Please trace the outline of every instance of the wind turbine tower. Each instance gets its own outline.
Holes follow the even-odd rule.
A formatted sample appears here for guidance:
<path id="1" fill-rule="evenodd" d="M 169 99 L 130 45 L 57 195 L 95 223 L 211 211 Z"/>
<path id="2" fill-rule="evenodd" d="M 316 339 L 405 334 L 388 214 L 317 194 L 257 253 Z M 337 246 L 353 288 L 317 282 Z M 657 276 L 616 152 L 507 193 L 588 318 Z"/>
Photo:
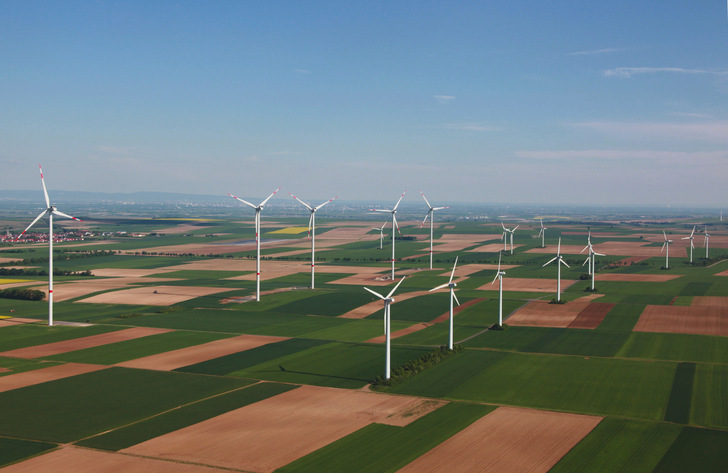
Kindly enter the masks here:
<path id="1" fill-rule="evenodd" d="M 51 204 L 44 180 L 41 166 L 39 165 L 41 179 L 46 207 L 16 239 L 16 242 L 37 222 L 44 216 L 48 215 L 49 227 L 48 237 L 49 247 L 49 264 L 48 301 L 49 305 L 48 314 L 48 325 L 53 327 L 53 243 L 54 239 L 53 226 L 53 217 L 54 215 L 80 221 L 81 220 L 61 212 Z"/>
<path id="2" fill-rule="evenodd" d="M 561 237 L 559 237 L 557 252 L 557 255 L 542 266 L 542 268 L 557 260 L 557 302 L 560 302 L 560 295 L 561 289 L 560 291 L 561 286 L 560 284 L 561 264 L 565 265 L 568 268 L 570 268 L 567 263 L 563 259 L 563 258 L 560 254 L 560 247 Z"/>
<path id="3" fill-rule="evenodd" d="M 260 276 L 261 272 L 260 267 L 260 214 L 264 206 L 270 198 L 277 193 L 280 188 L 279 187 L 270 195 L 257 206 L 231 194 L 227 194 L 231 197 L 255 209 L 255 233 L 257 253 L 256 260 L 256 301 L 260 301 Z"/>
<path id="4" fill-rule="evenodd" d="M 371 211 L 378 212 L 384 212 L 391 213 L 392 217 L 392 257 L 391 262 L 392 266 L 391 273 L 391 279 L 394 280 L 395 278 L 395 247 L 396 231 L 399 231 L 399 229 L 396 218 L 397 207 L 398 207 L 400 203 L 406 192 L 406 189 L 402 194 L 399 199 L 395 205 L 391 210 L 381 209 L 370 209 Z"/>
<path id="5" fill-rule="evenodd" d="M 421 229 L 429 216 L 430 220 L 430 262 L 429 269 L 432 270 L 433 258 L 433 243 L 434 211 L 448 208 L 450 208 L 446 206 L 442 207 L 433 207 L 427 200 L 422 191 L 420 191 L 423 198 L 428 206 L 429 209 L 420 227 Z"/>
<path id="6" fill-rule="evenodd" d="M 707 225 L 705 226 L 704 235 L 704 245 L 706 250 L 706 254 L 705 258 L 708 259 L 709 257 L 709 234 L 707 231 Z"/>
<path id="7" fill-rule="evenodd" d="M 545 230 L 549 228 L 545 227 L 544 227 L 542 218 L 541 220 L 540 218 L 540 229 L 538 237 L 539 236 L 540 236 L 542 240 L 542 244 L 541 248 L 545 248 Z"/>
<path id="8" fill-rule="evenodd" d="M 581 266 L 588 263 L 588 270 L 591 277 L 591 291 L 593 292 L 595 289 L 595 256 L 604 256 L 606 255 L 595 252 L 591 243 L 590 236 L 590 232 L 589 230 L 588 240 L 588 244 L 581 252 L 587 249 L 589 250 L 587 258 Z"/>
<path id="9" fill-rule="evenodd" d="M 391 312 L 390 305 L 394 302 L 394 298 L 392 296 L 401 283 L 405 280 L 404 276 L 387 295 L 386 297 L 382 296 L 376 292 L 364 286 L 365 290 L 371 293 L 384 301 L 384 313 L 386 344 L 385 378 L 385 379 L 389 379 L 391 374 L 391 318 L 390 316 Z"/>
<path id="10" fill-rule="evenodd" d="M 503 271 L 501 271 L 501 255 L 499 251 L 499 258 L 498 269 L 493 281 L 492 281 L 491 285 L 495 283 L 496 279 L 500 280 L 499 281 L 499 326 L 502 327 L 503 311 L 502 303 L 503 287 L 503 282 L 502 284 L 503 277 L 506 273 Z"/>
<path id="11" fill-rule="evenodd" d="M 513 229 L 509 229 L 504 226 L 502 222 L 501 222 L 504 232 L 504 241 L 506 237 L 507 232 L 508 233 L 510 234 L 510 254 L 512 255 L 514 251 L 513 241 L 513 237 L 515 230 L 521 225 L 516 225 Z"/>
<path id="12" fill-rule="evenodd" d="M 380 227 L 372 227 L 373 230 L 378 230 L 380 233 L 380 250 L 383 249 L 383 230 L 386 225 L 387 222 L 385 221 L 383 225 Z"/>
<path id="13" fill-rule="evenodd" d="M 315 272 L 315 215 L 318 210 L 337 198 L 337 197 L 332 198 L 325 202 L 315 207 L 313 207 L 301 200 L 289 192 L 292 197 L 306 207 L 310 212 L 309 226 L 308 228 L 309 236 L 311 240 L 311 289 L 315 289 L 315 280 L 314 276 Z"/>
<path id="14" fill-rule="evenodd" d="M 429 292 L 435 291 L 449 286 L 450 292 L 450 301 L 449 324 L 449 338 L 448 347 L 451 351 L 453 348 L 453 343 L 454 334 L 453 336 L 454 326 L 454 310 L 453 301 L 457 302 L 459 307 L 460 304 L 455 294 L 454 289 L 457 285 L 456 283 L 453 283 L 453 279 L 457 263 L 458 257 L 456 257 L 452 272 L 448 283 L 438 286 L 430 290 Z"/>
<path id="15" fill-rule="evenodd" d="M 668 240 L 666 236 L 665 232 L 663 229 L 664 241 L 661 251 L 666 250 L 666 262 L 665 269 L 669 269 L 669 244 L 673 242 L 673 240 Z"/>
<path id="16" fill-rule="evenodd" d="M 680 238 L 683 239 L 689 239 L 690 241 L 690 262 L 692 265 L 693 261 L 693 254 L 694 244 L 693 239 L 694 241 L 694 235 L 696 227 L 695 225 L 694 227 L 690 235 L 691 236 Z"/>

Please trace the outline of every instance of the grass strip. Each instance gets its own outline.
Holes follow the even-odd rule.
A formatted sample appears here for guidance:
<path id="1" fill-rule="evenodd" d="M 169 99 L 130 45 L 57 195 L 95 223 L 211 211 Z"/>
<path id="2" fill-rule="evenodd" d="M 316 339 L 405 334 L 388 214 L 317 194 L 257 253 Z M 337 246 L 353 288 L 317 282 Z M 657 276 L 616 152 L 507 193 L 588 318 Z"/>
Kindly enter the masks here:
<path id="1" fill-rule="evenodd" d="M 684 362 L 677 365 L 668 403 L 666 407 L 664 420 L 670 422 L 685 424 L 689 423 L 690 417 L 692 394 L 696 367 L 695 363 L 688 363 Z"/>
<path id="2" fill-rule="evenodd" d="M 277 473 L 286 473 L 316 471 L 383 472 L 396 471 L 465 428 L 498 406 L 473 405 L 452 402 L 444 406 L 404 427 L 400 427 L 378 424 L 371 424 L 278 470 Z"/>
<path id="3" fill-rule="evenodd" d="M 264 382 L 199 401 L 123 427 L 103 434 L 80 441 L 78 445 L 106 450 L 116 451 L 168 433 L 208 419 L 293 389 L 298 386 L 275 383 Z"/>

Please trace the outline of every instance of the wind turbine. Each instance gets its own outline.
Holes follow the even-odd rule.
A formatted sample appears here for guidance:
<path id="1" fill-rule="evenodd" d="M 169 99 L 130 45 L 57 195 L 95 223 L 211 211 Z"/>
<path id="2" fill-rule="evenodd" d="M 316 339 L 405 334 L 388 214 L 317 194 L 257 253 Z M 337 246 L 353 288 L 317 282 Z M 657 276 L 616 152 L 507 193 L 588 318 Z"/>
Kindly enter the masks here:
<path id="1" fill-rule="evenodd" d="M 383 249 L 383 230 L 386 225 L 387 222 L 385 221 L 383 225 L 380 227 L 372 227 L 373 230 L 378 230 L 380 233 L 380 250 Z"/>
<path id="2" fill-rule="evenodd" d="M 399 229 L 396 219 L 396 214 L 397 208 L 405 194 L 406 190 L 401 194 L 399 199 L 395 205 L 391 210 L 381 209 L 370 209 L 370 211 L 379 212 L 386 212 L 391 213 L 392 217 L 392 261 L 391 259 L 392 266 L 391 275 L 391 279 L 394 280 L 395 276 L 395 239 L 396 233 Z"/>
<path id="3" fill-rule="evenodd" d="M 542 218 L 541 220 L 540 218 L 540 230 L 538 236 L 540 236 L 542 240 L 542 248 L 545 248 L 545 242 L 544 244 L 545 234 L 545 230 L 549 228 L 545 227 L 544 227 Z"/>
<path id="4" fill-rule="evenodd" d="M 404 276 L 387 295 L 386 297 L 382 296 L 376 292 L 366 287 L 364 289 L 378 297 L 384 301 L 384 321 L 386 341 L 386 351 L 385 374 L 386 379 L 390 379 L 391 369 L 391 318 L 390 316 L 391 312 L 390 305 L 395 301 L 392 296 L 401 283 L 405 280 Z"/>
<path id="5" fill-rule="evenodd" d="M 448 208 L 450 208 L 446 206 L 442 207 L 433 207 L 427 200 L 422 191 L 420 191 L 422 196 L 429 208 L 428 212 L 425 217 L 420 227 L 421 228 L 430 216 L 430 265 L 429 269 L 432 269 L 433 257 L 433 239 L 434 217 L 434 211 Z"/>
<path id="6" fill-rule="evenodd" d="M 44 195 L 46 205 L 46 209 L 37 216 L 32 222 L 18 237 L 15 241 L 17 241 L 39 220 L 46 215 L 48 216 L 49 226 L 48 240 L 49 244 L 49 267 L 48 300 L 49 304 L 48 315 L 48 325 L 53 326 L 53 215 L 68 218 L 78 221 L 82 221 L 81 220 L 61 212 L 57 210 L 56 206 L 51 205 L 49 197 L 44 180 L 41 166 L 39 165 L 41 179 Z"/>
<path id="7" fill-rule="evenodd" d="M 428 292 L 432 292 L 449 286 L 450 292 L 450 306 L 449 329 L 449 338 L 448 347 L 451 351 L 453 348 L 453 324 L 454 314 L 453 299 L 459 306 L 460 304 L 455 294 L 454 289 L 458 284 L 452 282 L 454 276 L 455 270 L 457 263 L 458 258 L 457 255 L 450 278 L 449 282 L 445 284 L 435 287 Z"/>
<path id="8" fill-rule="evenodd" d="M 506 237 L 506 232 L 511 234 L 510 235 L 510 254 L 513 254 L 514 247 L 513 246 L 513 235 L 515 231 L 520 225 L 516 225 L 513 229 L 509 229 L 504 226 L 502 222 L 501 222 L 504 232 L 504 240 Z"/>
<path id="9" fill-rule="evenodd" d="M 589 232 L 588 239 L 588 243 L 586 247 L 580 252 L 582 252 L 588 248 L 589 249 L 589 253 L 586 260 L 582 265 L 589 263 L 589 273 L 592 277 L 591 278 L 591 287 L 592 293 L 595 289 L 595 256 L 604 256 L 606 255 L 595 252 L 591 243 L 590 238 L 590 230 Z"/>
<path id="10" fill-rule="evenodd" d="M 503 314 L 502 305 L 503 285 L 502 281 L 503 277 L 506 273 L 503 271 L 501 271 L 501 255 L 499 251 L 499 258 L 498 269 L 493 281 L 492 281 L 491 285 L 495 283 L 496 279 L 500 280 L 499 281 L 499 327 L 502 327 L 502 312 Z"/>
<path id="11" fill-rule="evenodd" d="M 261 275 L 260 266 L 260 213 L 267 201 L 277 193 L 280 188 L 279 187 L 270 195 L 257 206 L 234 195 L 228 193 L 229 196 L 255 209 L 255 232 L 257 252 L 256 261 L 256 301 L 260 301 L 260 273 Z"/>
<path id="12" fill-rule="evenodd" d="M 690 235 L 691 236 L 680 238 L 683 239 L 689 239 L 690 241 L 690 262 L 692 265 L 693 261 L 693 257 L 694 241 L 693 243 L 694 238 L 694 234 L 696 227 L 695 225 L 694 227 Z"/>
<path id="13" fill-rule="evenodd" d="M 665 232 L 663 229 L 664 241 L 663 245 L 661 251 L 661 252 L 666 249 L 666 264 L 665 269 L 669 269 L 669 244 L 673 242 L 673 240 L 668 240 L 666 236 Z"/>
<path id="14" fill-rule="evenodd" d="M 338 197 L 332 198 L 325 202 L 315 207 L 313 207 L 301 200 L 289 192 L 292 197 L 306 207 L 310 212 L 309 226 L 308 229 L 311 242 L 311 289 L 314 289 L 315 258 L 315 212 Z"/>
<path id="15" fill-rule="evenodd" d="M 705 258 L 708 259 L 709 249 L 709 236 L 710 236 L 707 231 L 707 225 L 705 226 L 704 237 L 704 243 L 706 251 L 706 255 Z"/>
<path id="16" fill-rule="evenodd" d="M 560 293 L 561 283 L 560 285 L 561 264 L 563 264 L 568 268 L 570 268 L 568 264 L 564 261 L 562 256 L 560 254 L 560 247 L 561 237 L 559 237 L 557 252 L 557 255 L 542 266 L 543 267 L 557 260 L 557 302 L 560 302 Z"/>

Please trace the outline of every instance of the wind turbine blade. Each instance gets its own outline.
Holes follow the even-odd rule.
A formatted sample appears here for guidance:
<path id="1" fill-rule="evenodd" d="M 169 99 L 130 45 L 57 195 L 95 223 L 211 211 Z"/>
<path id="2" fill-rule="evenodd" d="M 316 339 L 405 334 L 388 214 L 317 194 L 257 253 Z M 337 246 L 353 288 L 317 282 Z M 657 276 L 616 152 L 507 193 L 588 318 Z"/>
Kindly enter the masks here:
<path id="1" fill-rule="evenodd" d="M 53 210 L 52 212 L 53 214 L 78 221 L 80 221 L 82 220 L 72 216 L 71 216 L 57 210 Z"/>
<path id="2" fill-rule="evenodd" d="M 314 212 L 312 211 L 310 215 L 310 217 L 308 227 L 308 238 L 310 238 L 312 227 Z"/>
<path id="3" fill-rule="evenodd" d="M 39 163 L 39 167 L 42 184 L 43 189 L 44 193 L 44 196 L 47 208 L 50 208 L 51 206 L 44 179 L 41 166 Z"/>
<path id="4" fill-rule="evenodd" d="M 280 187 L 279 187 L 259 205 L 259 207 L 263 207 L 267 202 L 267 201 L 275 195 L 280 189 Z"/>
<path id="5" fill-rule="evenodd" d="M 296 197 L 296 196 L 289 192 L 289 195 L 297 201 L 299 202 L 307 208 L 312 211 L 314 210 L 311 206 L 300 199 Z"/>
<path id="6" fill-rule="evenodd" d="M 447 283 L 438 286 L 428 291 L 428 292 L 432 292 L 443 288 L 449 287 L 449 284 Z"/>
<path id="7" fill-rule="evenodd" d="M 570 266 L 562 259 L 561 258 L 559 262 L 563 264 L 568 268 L 570 268 Z"/>
<path id="8" fill-rule="evenodd" d="M 541 228 L 538 234 L 539 237 L 543 234 L 544 230 L 545 229 Z"/>
<path id="9" fill-rule="evenodd" d="M 429 210 L 422 222 L 419 228 L 421 229 L 424 225 L 430 214 Z"/>
<path id="10" fill-rule="evenodd" d="M 397 230 L 400 235 L 401 237 L 402 235 L 400 228 L 396 219 L 396 217 L 394 213 L 393 216 L 393 221 Z"/>
<path id="11" fill-rule="evenodd" d="M 500 222 L 504 231 L 508 231 L 507 230 L 502 221 Z"/>
<path id="12" fill-rule="evenodd" d="M 560 256 L 560 249 L 561 237 L 559 237 L 557 251 L 557 256 Z"/>
<path id="13" fill-rule="evenodd" d="M 39 220 L 47 213 L 47 211 L 43 211 L 42 213 L 37 216 L 25 230 L 17 237 L 15 241 L 17 241 Z"/>
<path id="14" fill-rule="evenodd" d="M 544 229 L 543 221 L 542 219 L 538 219 L 540 220 L 541 229 Z"/>
<path id="15" fill-rule="evenodd" d="M 665 230 L 663 230 L 664 240 L 667 241 L 667 236 L 666 238 Z"/>
<path id="16" fill-rule="evenodd" d="M 511 232 L 515 232 L 515 230 L 521 225 L 516 225 L 516 227 L 514 227 L 511 231 Z"/>
<path id="17" fill-rule="evenodd" d="M 387 298 L 390 298 L 394 293 L 402 282 L 404 281 L 405 277 L 403 276 L 402 278 L 395 286 L 390 292 L 387 296 Z"/>
<path id="18" fill-rule="evenodd" d="M 404 196 L 406 192 L 406 190 L 405 190 L 400 197 L 393 209 L 392 209 L 393 211 L 396 210 L 401 201 Z"/>
<path id="19" fill-rule="evenodd" d="M 492 286 L 498 278 L 499 274 L 500 273 L 497 273 L 494 278 L 492 282 L 491 283 Z"/>
<path id="20" fill-rule="evenodd" d="M 589 262 L 590 260 L 590 256 L 588 256 L 582 265 L 583 266 Z"/>
<path id="21" fill-rule="evenodd" d="M 314 208 L 313 210 L 317 210 L 321 208 L 336 199 L 337 199 L 338 196 L 336 196 Z"/>
<path id="22" fill-rule="evenodd" d="M 451 283 L 453 279 L 457 263 L 458 259 L 459 256 L 456 256 L 456 258 L 451 275 L 449 281 L 449 283 Z"/>
<path id="23" fill-rule="evenodd" d="M 661 254 L 663 252 L 665 247 L 668 243 L 666 239 L 662 246 L 661 250 Z"/>
<path id="24" fill-rule="evenodd" d="M 694 226 L 692 231 L 691 232 L 690 237 L 692 238 L 696 229 L 696 226 Z"/>
<path id="25" fill-rule="evenodd" d="M 589 245 L 586 246 L 579 252 L 582 253 L 589 248 Z"/>
<path id="26" fill-rule="evenodd" d="M 380 230 L 381 231 L 383 230 L 387 223 L 387 221 L 385 221 L 381 227 Z"/>
<path id="27" fill-rule="evenodd" d="M 444 206 L 440 207 L 433 207 L 432 209 L 433 211 L 438 210 L 447 209 L 450 207 L 448 206 Z"/>
<path id="28" fill-rule="evenodd" d="M 548 265 L 557 259 L 558 259 L 558 255 L 557 257 L 555 257 L 550 260 L 541 267 L 546 267 L 544 266 Z"/>
<path id="29" fill-rule="evenodd" d="M 454 291 L 452 293 L 453 297 L 459 307 L 461 305 Z"/>
<path id="30" fill-rule="evenodd" d="M 391 210 L 381 209 L 369 209 L 369 211 L 374 212 L 384 212 L 389 213 L 393 212 Z"/>
<path id="31" fill-rule="evenodd" d="M 363 287 L 363 289 L 371 293 L 379 298 L 383 300 L 386 298 L 382 296 L 376 292 L 366 287 Z"/>
<path id="32" fill-rule="evenodd" d="M 607 256 L 604 254 L 602 254 L 595 252 L 594 251 L 593 255 L 600 256 Z"/>
<path id="33" fill-rule="evenodd" d="M 428 207 L 428 208 L 432 209 L 432 207 L 428 200 L 426 198 L 421 190 L 420 191 L 421 195 L 425 201 Z"/>
<path id="34" fill-rule="evenodd" d="M 501 270 L 501 259 L 502 255 L 500 251 L 499 252 L 499 257 L 498 266 L 498 270 L 496 271 L 500 272 Z"/>
<path id="35" fill-rule="evenodd" d="M 227 195 L 253 208 L 256 208 L 256 206 L 251 203 L 240 198 L 236 196 L 229 193 Z"/>

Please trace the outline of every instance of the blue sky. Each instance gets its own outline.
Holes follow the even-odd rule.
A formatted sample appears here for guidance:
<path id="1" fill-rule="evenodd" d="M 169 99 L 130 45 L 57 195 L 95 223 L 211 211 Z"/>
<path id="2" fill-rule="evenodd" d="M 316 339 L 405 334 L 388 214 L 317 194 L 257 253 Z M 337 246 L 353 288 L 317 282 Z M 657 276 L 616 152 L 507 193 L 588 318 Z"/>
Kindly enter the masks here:
<path id="1" fill-rule="evenodd" d="M 622 205 L 723 206 L 728 174 L 728 14 L 725 2 L 709 0 L 612 1 L 608 2 L 491 0 L 466 2 L 168 1 L 31 1 L 4 1 L 0 23 L 0 189 L 39 189 L 37 164 L 42 163 L 49 189 L 121 192 L 159 191 L 265 197 L 278 185 L 308 201 L 326 200 L 334 194 L 345 200 L 396 200 L 405 188 L 413 199 L 421 188 L 434 205 L 451 202 L 552 203 Z"/>

